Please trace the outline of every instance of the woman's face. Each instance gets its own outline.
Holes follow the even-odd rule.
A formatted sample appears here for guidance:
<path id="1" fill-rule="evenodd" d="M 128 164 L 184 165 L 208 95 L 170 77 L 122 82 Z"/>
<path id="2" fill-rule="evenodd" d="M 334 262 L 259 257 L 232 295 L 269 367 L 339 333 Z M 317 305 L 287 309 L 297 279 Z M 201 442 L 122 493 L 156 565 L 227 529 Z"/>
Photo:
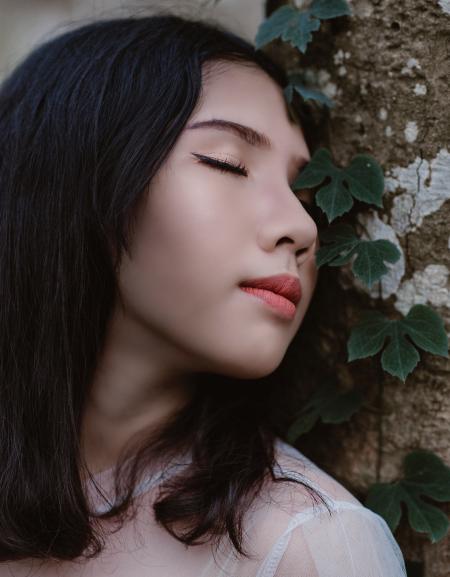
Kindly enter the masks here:
<path id="1" fill-rule="evenodd" d="M 201 99 L 167 159 L 152 181 L 146 204 L 140 215 L 132 248 L 132 261 L 125 253 L 120 270 L 119 286 L 124 313 L 149 332 L 150 340 L 158 339 L 158 350 L 164 349 L 168 354 L 163 356 L 174 370 L 212 372 L 239 378 L 258 378 L 268 375 L 277 368 L 301 323 L 311 299 L 317 277 L 314 254 L 318 246 L 317 226 L 298 199 L 311 200 L 306 191 L 299 195 L 290 188 L 300 168 L 310 157 L 301 129 L 289 120 L 281 88 L 263 70 L 234 63 L 207 64 Z M 242 290 L 238 284 L 249 278 L 270 276 L 286 272 L 300 280 L 302 296 L 292 319 L 283 318 L 262 300 Z M 214 119 L 242 124 L 268 136 L 270 147 L 247 142 L 235 131 L 211 127 L 192 127 L 196 123 Z M 244 167 L 246 175 L 221 170 L 200 161 L 198 154 Z"/>

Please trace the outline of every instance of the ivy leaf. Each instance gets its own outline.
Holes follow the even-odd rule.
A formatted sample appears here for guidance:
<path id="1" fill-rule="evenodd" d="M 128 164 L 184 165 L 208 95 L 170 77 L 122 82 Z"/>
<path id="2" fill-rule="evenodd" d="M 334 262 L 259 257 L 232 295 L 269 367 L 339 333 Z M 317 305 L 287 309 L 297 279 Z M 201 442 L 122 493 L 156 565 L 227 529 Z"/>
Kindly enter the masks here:
<path id="1" fill-rule="evenodd" d="M 444 502 L 450 500 L 450 470 L 437 455 L 428 451 L 414 451 L 405 459 L 404 466 L 405 474 L 409 485 L 420 486 L 423 494 L 436 500 Z"/>
<path id="2" fill-rule="evenodd" d="M 447 357 L 449 356 L 448 351 L 448 339 L 445 330 L 443 320 L 434 310 L 427 306 L 418 304 L 412 307 L 406 317 L 401 321 L 404 326 L 407 333 L 417 346 L 429 352 Z"/>
<path id="3" fill-rule="evenodd" d="M 320 241 L 326 244 L 316 251 L 316 263 L 318 267 L 327 264 L 331 266 L 340 266 L 348 262 L 352 256 L 357 255 L 351 267 L 354 274 L 369 287 L 388 271 L 383 261 L 394 263 L 400 258 L 401 254 L 397 247 L 389 241 L 384 239 L 372 240 L 365 240 L 359 239 L 350 225 L 341 223 L 329 227 L 320 231 Z"/>
<path id="4" fill-rule="evenodd" d="M 324 148 L 320 148 L 315 153 L 306 167 L 292 185 L 293 189 L 311 188 L 320 184 L 328 177 L 330 182 L 318 190 L 315 196 L 317 205 L 326 213 L 329 222 L 348 211 L 353 205 L 353 198 L 383 208 L 382 200 L 381 200 L 384 189 L 384 176 L 381 167 L 371 155 L 357 155 L 352 160 L 349 167 L 341 169 L 335 166 L 332 161 L 330 152 Z"/>
<path id="5" fill-rule="evenodd" d="M 289 43 L 296 48 L 305 54 L 307 45 L 312 39 L 312 33 L 320 28 L 320 20 L 316 18 L 312 17 L 310 10 L 302 11 L 291 5 L 284 5 L 272 13 L 269 18 L 263 21 L 258 30 L 255 39 L 255 48 L 259 49 L 264 45 L 277 38 Z"/>
<path id="6" fill-rule="evenodd" d="M 294 86 L 295 91 L 305 100 L 313 100 L 319 103 L 327 106 L 330 108 L 334 107 L 334 104 L 332 100 L 322 92 L 316 89 L 310 88 L 306 86 L 298 84 Z"/>
<path id="7" fill-rule="evenodd" d="M 325 423 L 332 423 L 337 424 L 349 420 L 352 415 L 359 409 L 363 401 L 363 395 L 358 391 L 354 390 L 347 392 L 341 392 L 331 383 L 326 383 L 318 388 L 304 406 L 290 427 L 287 433 L 288 442 L 293 443 L 303 434 L 311 430 L 319 418 Z"/>
<path id="8" fill-rule="evenodd" d="M 403 490 L 399 483 L 395 482 L 390 484 L 384 483 L 374 483 L 369 489 L 368 495 L 365 504 L 366 506 L 384 518 L 392 531 L 396 529 L 400 521 L 402 512 L 401 505 Z"/>
<path id="9" fill-rule="evenodd" d="M 328 106 L 331 109 L 334 105 L 333 101 L 321 91 L 317 89 L 309 87 L 304 84 L 292 76 L 288 85 L 284 90 L 284 94 L 287 101 L 291 104 L 293 98 L 294 90 L 305 100 L 314 100 L 320 104 Z"/>
<path id="10" fill-rule="evenodd" d="M 387 338 L 389 342 L 381 356 L 381 365 L 386 372 L 398 377 L 404 382 L 408 374 L 414 369 L 420 358 L 416 348 L 412 343 L 428 352 L 448 358 L 448 338 L 444 326 L 443 319 L 432 309 L 425 305 L 419 304 L 413 306 L 404 318 L 397 320 L 390 320 L 378 311 L 366 311 L 361 322 L 352 329 L 347 345 L 349 362 L 356 359 L 374 355 L 380 351 Z M 409 336 L 411 341 L 404 337 Z"/>
<path id="11" fill-rule="evenodd" d="M 406 505 L 409 524 L 415 531 L 428 534 L 429 539 L 434 543 L 443 538 L 446 534 L 450 525 L 448 518 L 440 509 L 424 501 L 421 497 L 422 495 L 438 501 L 450 501 L 450 468 L 436 455 L 430 451 L 418 450 L 410 453 L 406 456 L 403 463 L 404 477 L 393 483 L 377 483 L 371 486 L 365 503 L 367 507 L 373 510 L 384 518 L 393 532 L 398 525 L 401 517 L 401 502 Z"/>
<path id="12" fill-rule="evenodd" d="M 346 0 L 314 0 L 311 5 L 310 8 L 311 13 L 318 18 L 323 19 L 329 19 L 345 15 L 352 15 L 348 4 Z"/>
<path id="13" fill-rule="evenodd" d="M 333 18 L 344 15 L 349 15 L 350 11 L 346 0 L 314 0 L 310 7 L 305 9 L 300 9 L 291 5 L 284 5 L 276 10 L 265 20 L 261 24 L 258 29 L 255 39 L 255 48 L 259 49 L 266 44 L 277 38 L 289 43 L 303 53 L 305 53 L 307 48 L 308 43 L 312 40 L 312 33 L 316 31 L 320 28 L 320 20 Z"/>
<path id="14" fill-rule="evenodd" d="M 255 39 L 255 48 L 259 49 L 266 44 L 277 38 L 281 37 L 284 32 L 291 24 L 298 11 L 295 7 L 288 5 L 284 5 L 272 13 L 269 18 L 263 21 L 259 27 Z"/>

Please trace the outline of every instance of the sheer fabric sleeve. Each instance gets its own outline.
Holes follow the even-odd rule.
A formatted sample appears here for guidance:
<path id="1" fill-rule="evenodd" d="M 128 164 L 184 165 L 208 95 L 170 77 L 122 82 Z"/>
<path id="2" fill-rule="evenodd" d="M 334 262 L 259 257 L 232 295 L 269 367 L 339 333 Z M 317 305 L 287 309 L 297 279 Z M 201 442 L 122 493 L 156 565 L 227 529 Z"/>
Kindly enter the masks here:
<path id="1" fill-rule="evenodd" d="M 324 508 L 319 514 L 316 508 L 304 511 L 293 516 L 287 528 L 274 544 L 257 573 L 257 577 L 406 577 L 406 569 L 401 551 L 384 519 L 365 507 L 342 501 L 334 504 L 331 514 Z"/>

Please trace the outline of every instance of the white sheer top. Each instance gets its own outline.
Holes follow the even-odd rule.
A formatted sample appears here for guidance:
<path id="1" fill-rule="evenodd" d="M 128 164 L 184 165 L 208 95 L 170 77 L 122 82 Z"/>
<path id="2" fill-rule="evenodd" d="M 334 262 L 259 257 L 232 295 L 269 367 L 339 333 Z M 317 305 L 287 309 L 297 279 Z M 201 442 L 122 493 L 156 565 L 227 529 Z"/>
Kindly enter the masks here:
<path id="1" fill-rule="evenodd" d="M 153 519 L 152 501 L 157 495 L 158 483 L 187 466 L 188 461 L 177 463 L 169 469 L 145 477 L 134 492 L 139 505 L 137 517 L 108 537 L 105 549 L 97 558 L 86 561 L 53 563 L 31 562 L 17 562 L 0 565 L 0 577 L 33 575 L 44 577 L 66 576 L 101 577 L 109 576 L 122 577 L 407 577 L 401 551 L 384 519 L 365 507 L 339 483 L 293 447 L 278 439 L 276 443 L 277 473 L 300 478 L 321 493 L 332 512 L 331 516 L 324 504 L 313 500 L 304 486 L 294 483 L 272 483 L 268 489 L 261 492 L 246 516 L 243 546 L 252 558 L 239 557 L 226 538 L 218 553 L 213 551 L 210 544 L 188 547 L 174 538 Z M 113 468 L 95 475 L 96 482 L 111 496 Z M 89 489 L 90 499 L 96 510 L 109 508 L 94 490 Z"/>

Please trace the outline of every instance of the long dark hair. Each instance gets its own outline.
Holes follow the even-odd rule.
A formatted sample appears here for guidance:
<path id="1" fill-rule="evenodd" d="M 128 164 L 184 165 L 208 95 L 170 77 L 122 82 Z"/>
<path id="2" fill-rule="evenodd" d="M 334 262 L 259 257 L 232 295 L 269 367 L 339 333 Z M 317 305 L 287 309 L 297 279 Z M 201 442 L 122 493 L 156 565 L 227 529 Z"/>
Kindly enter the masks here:
<path id="1" fill-rule="evenodd" d="M 191 447 L 192 464 L 163 487 L 154 508 L 156 520 L 181 542 L 191 546 L 226 534 L 239 554 L 246 555 L 242 542 L 242 517 L 268 476 L 274 481 L 274 439 L 282 433 L 283 412 L 277 407 L 289 380 L 283 377 L 283 364 L 267 378 L 245 381 L 212 374 L 198 375 L 193 401 L 178 412 L 159 432 L 149 434 L 127 452 L 116 471 L 116 486 L 123 489 L 113 507 L 101 516 L 89 508 L 82 476 L 83 464 L 80 448 L 80 422 L 117 293 L 116 273 L 122 250 L 128 251 L 139 200 L 177 140 L 200 97 L 203 62 L 222 60 L 260 66 L 283 88 L 287 82 L 283 71 L 266 55 L 216 23 L 201 21 L 162 11 L 157 14 L 92 22 L 40 44 L 3 81 L 0 92 L 0 543 L 1 562 L 29 558 L 71 560 L 81 555 L 89 559 L 101 552 L 105 542 L 96 519 L 123 519 L 133 503 L 133 490 L 140 473 L 158 458 L 169 458 Z M 185 521 L 191 529 L 182 533 L 174 531 L 175 522 Z"/>

